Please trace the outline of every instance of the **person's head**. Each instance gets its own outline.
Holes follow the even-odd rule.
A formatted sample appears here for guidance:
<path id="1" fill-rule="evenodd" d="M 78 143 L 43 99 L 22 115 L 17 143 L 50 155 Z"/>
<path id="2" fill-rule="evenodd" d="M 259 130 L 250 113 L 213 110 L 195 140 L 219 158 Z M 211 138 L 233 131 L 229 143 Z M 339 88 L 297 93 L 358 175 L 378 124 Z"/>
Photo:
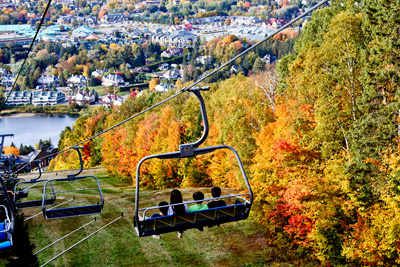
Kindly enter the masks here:
<path id="1" fill-rule="evenodd" d="M 193 194 L 193 199 L 196 200 L 203 200 L 204 198 L 204 194 L 202 192 L 198 191 Z M 198 201 L 195 203 L 200 204 L 202 203 L 202 201 Z"/>
<path id="2" fill-rule="evenodd" d="M 214 186 L 216 187 L 212 187 L 211 192 L 213 198 L 220 197 L 221 193 L 221 188 L 219 187 Z"/>
<path id="3" fill-rule="evenodd" d="M 158 206 L 161 208 L 159 208 L 161 215 L 166 215 L 168 214 L 168 210 L 169 206 L 168 207 L 168 202 L 165 201 L 161 201 Z"/>
<path id="4" fill-rule="evenodd" d="M 183 200 L 181 192 L 177 189 L 174 189 L 171 191 L 170 204 L 175 204 L 184 202 L 183 201 Z M 185 213 L 185 207 L 182 203 L 182 205 L 178 205 L 172 206 L 172 210 L 173 209 L 175 214 L 180 215 Z"/>
<path id="5" fill-rule="evenodd" d="M 174 189 L 171 191 L 170 202 L 171 204 L 182 203 L 183 201 L 182 195 L 180 191 L 178 189 Z"/>

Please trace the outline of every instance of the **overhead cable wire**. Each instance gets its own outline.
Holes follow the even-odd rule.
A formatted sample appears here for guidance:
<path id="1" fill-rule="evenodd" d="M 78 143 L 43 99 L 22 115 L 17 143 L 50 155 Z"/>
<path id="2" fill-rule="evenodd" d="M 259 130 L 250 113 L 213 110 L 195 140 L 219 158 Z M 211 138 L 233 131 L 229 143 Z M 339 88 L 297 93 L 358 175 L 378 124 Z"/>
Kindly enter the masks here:
<path id="1" fill-rule="evenodd" d="M 206 75 L 198 80 L 187 87 L 182 88 L 179 92 L 146 109 L 136 114 L 113 126 L 85 140 L 75 145 L 58 152 L 48 155 L 38 159 L 39 160 L 54 156 L 67 151 L 71 149 L 87 142 L 123 124 L 164 103 L 189 90 L 202 82 L 216 73 L 236 60 L 246 54 L 253 50 L 277 34 L 288 28 L 291 25 L 321 6 L 330 1 L 331 0 L 324 0 L 309 9 L 302 14 L 298 16 L 260 41 L 253 45 L 223 64 Z"/>
<path id="2" fill-rule="evenodd" d="M 43 248 L 34 253 L 33 255 L 36 255 L 41 252 L 55 244 L 61 241 L 67 237 L 83 228 L 92 223 L 96 221 L 96 216 L 95 219 L 74 230 L 66 235 L 64 235 L 64 236 L 60 238 Z"/>
<path id="3" fill-rule="evenodd" d="M 101 230 L 105 228 L 114 223 L 120 219 L 123 218 L 123 213 L 120 214 L 122 215 L 109 223 L 100 228 L 89 235 L 73 245 L 68 248 L 48 261 L 42 265 L 41 266 L 41 267 L 45 266 L 53 261 L 70 250 L 78 245 L 92 236 Z"/>
<path id="4" fill-rule="evenodd" d="M 0 110 L 0 114 L 2 112 L 11 94 L 14 90 L 15 86 L 16 85 L 21 72 L 23 69 L 31 51 L 36 40 L 36 38 L 40 30 L 45 17 L 51 4 L 52 0 L 49 0 L 45 10 L 43 14 L 39 24 L 37 30 L 31 43 L 29 48 L 22 65 L 18 72 L 18 73 L 14 81 L 13 85 L 2 106 Z"/>

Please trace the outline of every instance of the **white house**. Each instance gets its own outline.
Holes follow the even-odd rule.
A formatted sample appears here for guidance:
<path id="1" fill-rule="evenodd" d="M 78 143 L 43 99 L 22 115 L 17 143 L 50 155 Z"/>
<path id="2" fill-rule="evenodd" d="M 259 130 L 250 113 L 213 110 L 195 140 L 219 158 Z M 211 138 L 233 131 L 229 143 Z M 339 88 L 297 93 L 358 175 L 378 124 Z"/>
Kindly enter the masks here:
<path id="1" fill-rule="evenodd" d="M 102 81 L 102 85 L 105 86 L 119 86 L 123 84 L 124 84 L 124 79 L 120 76 L 116 74 L 108 74 L 110 75 L 103 76 Z"/>
<path id="2" fill-rule="evenodd" d="M 60 82 L 59 77 L 58 77 L 54 75 L 42 75 L 37 81 L 37 83 L 43 87 L 51 87 L 55 85 L 56 87 L 60 86 Z"/>
<path id="3" fill-rule="evenodd" d="M 71 77 L 67 79 L 66 83 L 67 83 L 69 87 L 73 87 L 71 86 L 73 85 L 80 88 L 86 86 L 88 78 L 82 75 L 72 75 Z"/>
<path id="4" fill-rule="evenodd" d="M 103 107 L 108 108 L 112 107 L 111 106 L 111 104 L 115 106 L 120 106 L 122 103 L 124 99 L 123 98 L 118 96 L 114 94 L 107 94 L 106 96 L 102 96 L 101 98 L 101 102 L 103 106 Z"/>
<path id="5" fill-rule="evenodd" d="M 1 84 L 7 87 L 13 85 L 15 80 L 15 75 L 13 74 L 7 74 L 9 75 L 4 75 L 1 80 Z"/>
<path id="6" fill-rule="evenodd" d="M 80 105 L 85 104 L 94 104 L 95 102 L 95 95 L 90 92 L 79 91 L 76 95 L 75 98 L 76 102 Z"/>
<path id="7" fill-rule="evenodd" d="M 164 79 L 176 79 L 181 78 L 181 75 L 180 70 L 172 69 L 170 70 L 169 70 L 165 73 L 162 75 L 163 80 Z"/>
<path id="8" fill-rule="evenodd" d="M 91 76 L 94 77 L 98 77 L 103 75 L 104 73 L 104 71 L 102 70 L 97 70 L 97 69 L 91 73 Z"/>
<path id="9" fill-rule="evenodd" d="M 171 57 L 184 55 L 183 54 L 183 48 L 171 48 L 173 49 L 168 49 L 164 51 L 161 55 L 163 57 L 169 57 L 167 58 Z"/>

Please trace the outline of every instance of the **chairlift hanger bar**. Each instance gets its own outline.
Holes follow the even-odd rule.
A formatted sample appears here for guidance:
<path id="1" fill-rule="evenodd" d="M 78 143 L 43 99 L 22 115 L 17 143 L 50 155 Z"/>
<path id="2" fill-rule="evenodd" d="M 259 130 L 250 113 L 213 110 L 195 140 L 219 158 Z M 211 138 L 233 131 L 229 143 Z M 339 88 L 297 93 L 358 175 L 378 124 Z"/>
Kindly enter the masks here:
<path id="1" fill-rule="evenodd" d="M 177 93 L 146 109 L 105 130 L 75 145 L 75 146 L 79 146 L 123 124 L 135 118 L 156 107 L 176 97 L 184 92 L 188 91 L 205 80 L 236 60 L 257 47 L 277 34 L 281 32 L 287 28 L 292 24 L 296 22 L 309 14 L 313 11 L 321 6 L 331 0 L 323 0 L 302 14 L 292 20 L 265 38 L 254 45 L 250 47 L 233 58 L 200 79 L 189 86 L 183 88 Z M 70 147 L 63 150 L 43 157 L 38 160 L 42 159 L 57 155 L 66 151 L 74 147 Z"/>

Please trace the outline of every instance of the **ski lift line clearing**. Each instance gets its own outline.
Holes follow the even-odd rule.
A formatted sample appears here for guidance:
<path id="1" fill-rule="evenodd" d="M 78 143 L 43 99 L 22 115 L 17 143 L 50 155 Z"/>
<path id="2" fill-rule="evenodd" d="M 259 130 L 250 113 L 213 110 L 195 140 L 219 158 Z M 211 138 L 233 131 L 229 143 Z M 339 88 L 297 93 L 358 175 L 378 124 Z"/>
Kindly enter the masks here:
<path id="1" fill-rule="evenodd" d="M 100 186 L 98 179 L 94 176 L 90 175 L 82 176 L 77 176 L 82 172 L 83 168 L 83 163 L 80 151 L 80 147 L 73 147 L 78 152 L 80 163 L 80 168 L 77 173 L 68 175 L 66 178 L 60 178 L 47 180 L 44 185 L 43 191 L 42 206 L 43 214 L 45 219 L 54 219 L 88 215 L 101 214 L 104 204 L 104 198 Z M 84 205 L 75 205 L 71 207 L 55 209 L 56 208 L 49 209 L 47 201 L 52 199 L 56 199 L 58 195 L 67 193 L 88 192 L 90 191 L 96 193 L 98 202 L 96 204 Z M 54 190 L 53 185 L 60 183 L 72 184 L 76 182 L 81 182 L 84 181 L 94 182 L 95 187 L 91 188 L 87 188 L 71 190 Z M 48 190 L 49 187 L 52 190 Z"/>
<path id="2" fill-rule="evenodd" d="M 242 163 L 236 150 L 230 146 L 224 145 L 201 148 L 196 148 L 206 140 L 209 130 L 208 120 L 204 101 L 200 91 L 209 91 L 209 86 L 200 88 L 193 88 L 188 91 L 193 93 L 199 101 L 204 126 L 203 133 L 199 140 L 193 143 L 179 145 L 181 151 L 152 155 L 142 158 L 137 165 L 136 173 L 135 206 L 134 226 L 137 234 L 139 237 L 151 235 L 155 235 L 182 230 L 207 226 L 219 225 L 223 223 L 247 219 L 249 215 L 253 200 L 253 194 L 246 174 Z M 151 218 L 145 218 L 146 211 L 159 208 L 158 206 L 139 209 L 139 192 L 140 170 L 141 165 L 146 161 L 150 159 L 172 159 L 193 157 L 210 153 L 220 149 L 227 149 L 233 152 L 235 156 L 249 193 L 224 196 L 218 198 L 234 198 L 242 200 L 233 205 L 231 205 L 192 212 L 188 212 L 182 215 L 173 215 Z M 188 201 L 182 203 L 193 203 L 197 201 Z M 170 205 L 170 206 L 181 205 L 181 203 Z M 139 212 L 144 212 L 140 217 Z M 248 200 L 243 196 L 247 196 Z"/>

